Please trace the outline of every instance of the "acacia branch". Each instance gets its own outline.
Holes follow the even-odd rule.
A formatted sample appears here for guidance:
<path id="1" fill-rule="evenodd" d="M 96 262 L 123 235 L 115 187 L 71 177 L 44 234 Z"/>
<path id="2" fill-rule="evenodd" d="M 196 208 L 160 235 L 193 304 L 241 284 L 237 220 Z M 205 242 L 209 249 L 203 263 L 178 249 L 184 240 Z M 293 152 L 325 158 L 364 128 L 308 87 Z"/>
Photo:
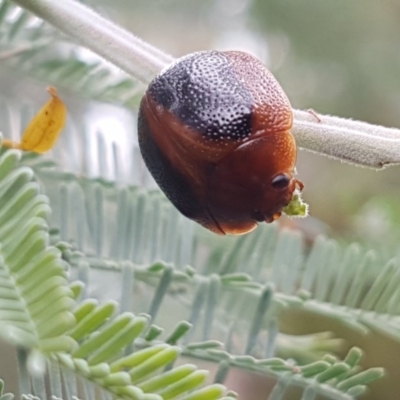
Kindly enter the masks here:
<path id="1" fill-rule="evenodd" d="M 78 42 L 143 82 L 148 83 L 166 66 L 175 59 L 128 32 L 95 12 L 76 0 L 13 0 L 18 4 L 54 26 Z M 400 163 L 400 130 L 387 128 L 352 120 L 329 116 L 319 115 L 317 119 L 312 113 L 294 110 L 294 125 L 292 131 L 298 145 L 303 149 L 336 158 L 354 164 L 378 169 Z"/>

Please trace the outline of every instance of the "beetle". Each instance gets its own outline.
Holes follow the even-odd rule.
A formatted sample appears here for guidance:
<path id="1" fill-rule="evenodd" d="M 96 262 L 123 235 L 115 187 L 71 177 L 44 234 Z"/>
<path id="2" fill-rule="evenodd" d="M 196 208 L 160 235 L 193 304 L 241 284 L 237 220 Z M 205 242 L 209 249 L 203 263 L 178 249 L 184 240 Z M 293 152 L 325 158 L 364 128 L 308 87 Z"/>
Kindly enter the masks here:
<path id="1" fill-rule="evenodd" d="M 150 84 L 141 101 L 138 118 L 138 129 L 139 145 L 144 161 L 155 180 L 169 199 L 182 214 L 218 234 L 244 234 L 256 228 L 259 222 L 271 222 L 279 218 L 284 207 L 289 204 L 295 191 L 303 189 L 303 183 L 294 177 L 297 152 L 296 144 L 290 130 L 294 118 L 288 98 L 274 77 L 257 58 L 247 53 L 236 51 L 202 51 L 190 54 L 178 60 L 161 72 Z"/>

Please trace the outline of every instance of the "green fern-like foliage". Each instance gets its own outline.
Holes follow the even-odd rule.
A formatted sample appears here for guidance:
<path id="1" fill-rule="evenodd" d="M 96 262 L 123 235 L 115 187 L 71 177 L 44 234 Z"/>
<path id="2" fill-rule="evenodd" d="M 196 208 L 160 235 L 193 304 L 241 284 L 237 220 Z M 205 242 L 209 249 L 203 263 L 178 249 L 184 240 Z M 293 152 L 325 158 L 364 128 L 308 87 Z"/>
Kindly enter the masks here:
<path id="1" fill-rule="evenodd" d="M 49 209 L 45 196 L 39 194 L 38 184 L 33 181 L 32 169 L 18 165 L 20 153 L 16 151 L 7 151 L 2 155 L 0 162 L 1 248 L 0 314 L 1 322 L 0 334 L 8 341 L 18 348 L 21 358 L 26 352 L 26 360 L 21 361 L 28 375 L 46 367 L 45 356 L 51 364 L 57 362 L 65 368 L 78 373 L 116 395 L 132 399 L 150 399 L 175 398 L 189 391 L 188 399 L 207 398 L 214 399 L 221 398 L 224 391 L 222 385 L 215 385 L 192 392 L 196 387 L 204 382 L 207 374 L 190 365 L 184 372 L 172 370 L 158 375 L 156 381 L 153 374 L 176 360 L 180 353 L 179 348 L 172 345 L 153 346 L 149 343 L 149 349 L 138 350 L 123 358 L 118 358 L 118 354 L 146 330 L 150 316 L 134 316 L 129 313 L 122 314 L 114 320 L 109 321 L 116 311 L 116 306 L 113 302 L 98 306 L 90 300 L 77 306 L 73 297 L 79 290 L 77 284 L 70 288 L 66 279 L 67 264 L 61 258 L 62 253 L 55 247 L 50 246 L 46 219 Z M 35 377 L 34 392 L 44 399 L 46 395 L 43 385 Z M 29 393 L 29 382 L 23 382 L 22 389 Z M 145 380 L 149 376 L 153 377 L 150 383 Z"/>
<path id="2" fill-rule="evenodd" d="M 65 273 L 59 251 L 54 248 L 48 248 L 48 237 L 46 219 L 50 211 L 45 197 L 39 194 L 39 187 L 33 180 L 33 174 L 30 169 L 23 167 L 16 167 L 21 153 L 11 151 L 4 154 L 0 161 L 1 177 L 0 203 L 1 211 L 0 223 L 1 227 L 0 239 L 1 247 L 0 267 L 1 273 L 1 298 L 8 300 L 1 305 L 1 335 L 19 346 L 37 347 L 46 352 L 47 346 L 61 349 L 71 346 L 59 336 L 75 321 L 70 311 L 71 303 Z M 38 281 L 43 285 L 38 289 Z M 15 226 L 19 227 L 19 232 L 15 230 Z"/>
<path id="3" fill-rule="evenodd" d="M 19 349 L 21 369 L 26 377 L 38 370 L 50 370 L 53 394 L 61 397 L 60 368 L 81 376 L 87 381 L 118 396 L 134 399 L 173 399 L 186 394 L 187 399 L 221 399 L 225 390 L 219 383 L 195 390 L 206 379 L 207 373 L 191 365 L 169 368 L 181 354 L 193 358 L 209 360 L 220 365 L 215 380 L 222 382 L 231 366 L 264 374 L 279 380 L 270 398 L 283 396 L 289 385 L 304 388 L 303 397 L 312 393 L 345 398 L 361 394 L 365 389 L 365 383 L 380 377 L 383 371 L 374 368 L 360 373 L 357 364 L 361 353 L 354 349 L 343 363 L 329 357 L 304 366 L 297 366 L 275 358 L 253 357 L 260 352 L 272 354 L 273 328 L 282 307 L 304 307 L 308 303 L 300 296 L 275 293 L 270 283 L 257 283 L 245 274 L 232 271 L 218 274 L 198 273 L 193 269 L 158 262 L 147 264 L 144 257 L 140 264 L 130 264 L 125 256 L 112 258 L 104 254 L 104 238 L 97 235 L 86 250 L 94 255 L 85 256 L 53 234 L 50 241 L 58 243 L 55 247 L 50 245 L 46 218 L 50 211 L 46 197 L 39 193 L 39 187 L 30 168 L 18 165 L 20 152 L 12 150 L 3 153 L 0 163 L 0 197 L 4 217 L 2 242 L 4 286 L 2 307 L 5 317 L 1 334 Z M 99 306 L 95 300 L 86 299 L 78 305 L 75 300 L 82 294 L 83 286 L 78 283 L 67 285 L 66 277 L 70 268 L 79 270 L 83 279 L 86 266 L 108 270 L 113 269 L 123 277 L 121 307 L 126 310 L 135 300 L 135 280 L 155 289 L 151 296 L 142 296 L 140 308 L 149 313 L 135 316 L 128 311 L 116 316 L 116 302 L 107 302 Z M 64 198 L 64 211 L 80 210 L 79 221 L 72 215 L 66 215 L 68 221 L 76 220 L 75 230 L 65 230 L 59 234 L 69 237 L 72 231 L 82 236 L 80 224 L 92 226 L 92 232 L 103 232 L 101 219 L 105 204 L 95 207 L 97 211 L 92 221 L 87 220 L 84 204 L 71 207 L 67 199 L 85 199 L 82 187 L 97 195 L 91 200 L 97 202 L 114 193 L 109 200 L 120 202 L 117 187 L 97 181 L 73 179 L 67 174 L 62 185 L 50 197 L 61 194 Z M 139 208 L 134 215 L 148 217 L 143 208 L 147 202 L 163 209 L 167 232 L 173 222 L 169 203 L 158 192 L 133 189 L 121 192 L 133 196 L 129 204 Z M 178 299 L 188 311 L 188 323 L 178 321 L 172 333 L 162 338 L 162 330 L 154 323 L 158 315 L 166 314 L 171 321 L 176 319 L 161 309 Z M 53 178 L 61 179 L 62 172 L 41 167 L 40 161 L 35 167 L 36 175 L 42 185 L 54 188 Z M 31 380 L 23 381 L 21 387 L 27 394 L 31 390 L 43 400 L 47 396 L 43 379 L 36 376 Z M 248 338 L 243 341 L 244 349 L 236 348 L 231 340 L 235 333 Z M 259 346 L 260 333 L 269 327 L 268 347 Z M 248 312 L 250 319 L 239 317 L 245 305 L 249 307 L 254 311 Z M 68 189 L 73 182 L 77 196 L 69 196 Z M 77 393 L 71 383 L 66 390 L 69 396 Z M 221 336 L 225 343 L 225 350 L 216 339 Z M 172 251 L 168 245 L 162 245 L 162 251 Z M 138 249 L 147 254 L 144 242 Z M 189 329 L 203 325 L 200 332 Z M 234 325 L 226 325 L 230 321 L 237 321 Z M 226 267 L 217 264 L 217 270 Z M 234 297 L 242 299 L 235 304 Z M 274 231 L 268 230 L 266 238 Z M 150 232 L 155 228 L 149 223 Z M 174 256 L 180 253 L 172 249 Z M 106 239 L 115 244 L 111 237 Z"/>

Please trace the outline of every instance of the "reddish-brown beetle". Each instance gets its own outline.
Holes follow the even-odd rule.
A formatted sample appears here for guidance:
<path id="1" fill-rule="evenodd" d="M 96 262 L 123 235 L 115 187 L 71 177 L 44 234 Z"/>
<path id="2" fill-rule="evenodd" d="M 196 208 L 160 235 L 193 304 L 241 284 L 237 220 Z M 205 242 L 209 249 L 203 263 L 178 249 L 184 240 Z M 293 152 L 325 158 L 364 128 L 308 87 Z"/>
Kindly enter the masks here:
<path id="1" fill-rule="evenodd" d="M 218 234 L 241 234 L 251 231 L 262 221 L 271 222 L 280 216 L 284 207 L 291 201 L 295 188 L 302 189 L 304 184 L 293 177 L 297 153 L 295 141 L 289 130 L 293 119 L 291 107 L 285 94 L 273 76 L 258 59 L 246 53 L 234 51 L 224 52 L 210 51 L 194 53 L 180 59 L 155 78 L 147 89 L 140 106 L 138 128 L 140 148 L 146 164 L 157 183 L 180 212 Z"/>

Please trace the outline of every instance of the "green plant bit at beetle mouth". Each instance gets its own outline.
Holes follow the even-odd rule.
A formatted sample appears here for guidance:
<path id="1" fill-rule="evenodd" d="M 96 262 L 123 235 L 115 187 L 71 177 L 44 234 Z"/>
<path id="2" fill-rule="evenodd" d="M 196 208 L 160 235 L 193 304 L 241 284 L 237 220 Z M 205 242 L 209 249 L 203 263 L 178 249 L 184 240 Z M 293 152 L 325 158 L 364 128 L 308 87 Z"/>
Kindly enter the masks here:
<path id="1" fill-rule="evenodd" d="M 309 208 L 308 204 L 303 202 L 301 195 L 301 191 L 304 185 L 303 186 L 302 182 L 298 181 L 300 187 L 296 189 L 293 193 L 292 199 L 290 201 L 283 209 L 282 211 L 286 216 L 291 217 L 298 217 L 302 218 L 303 217 L 307 217 Z"/>

